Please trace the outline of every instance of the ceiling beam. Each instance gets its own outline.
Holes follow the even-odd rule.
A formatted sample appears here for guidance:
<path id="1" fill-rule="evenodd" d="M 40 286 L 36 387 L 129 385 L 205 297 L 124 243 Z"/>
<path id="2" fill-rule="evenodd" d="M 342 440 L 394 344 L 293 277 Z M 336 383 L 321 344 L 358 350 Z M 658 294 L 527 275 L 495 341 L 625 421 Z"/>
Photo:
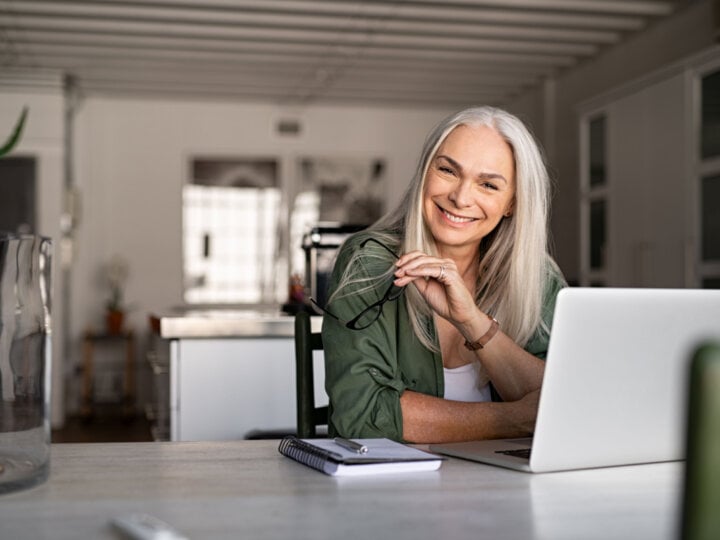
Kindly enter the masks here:
<path id="1" fill-rule="evenodd" d="M 685 0 L 211 0 L 0 0 L 0 86 L 11 84 L 6 74 L 22 68 L 76 77 L 83 92 L 101 95 L 160 95 L 270 101 L 276 103 L 314 103 L 337 102 L 412 104 L 442 107 L 479 103 L 504 104 L 543 81 L 614 45 L 652 21 L 668 15 Z"/>
<path id="2" fill-rule="evenodd" d="M 149 35 L 145 36 L 121 35 L 102 33 L 80 33 L 15 29 L 5 31 L 5 36 L 11 46 L 22 50 L 23 44 L 45 43 L 94 46 L 109 46 L 131 50 L 166 51 L 181 55 L 185 53 L 202 51 L 215 54 L 219 57 L 246 53 L 278 54 L 290 59 L 310 54 L 317 54 L 328 62 L 338 59 L 352 62 L 363 59 L 388 58 L 398 60 L 405 59 L 446 61 L 458 63 L 465 62 L 535 65 L 556 67 L 573 65 L 576 61 L 574 56 L 567 54 L 540 54 L 520 52 L 469 50 L 427 49 L 415 47 L 397 47 L 370 45 L 363 47 L 355 47 L 342 43 L 315 44 L 297 43 L 290 46 L 286 43 L 209 39 L 198 41 L 192 39 Z"/>
<path id="3" fill-rule="evenodd" d="M 350 71 L 358 77 L 369 77 L 401 76 L 410 79 L 435 79 L 472 81 L 491 84 L 496 83 L 519 84 L 532 82 L 546 71 L 541 69 L 497 70 L 492 64 L 475 66 L 469 69 L 457 64 L 401 61 L 397 62 L 385 60 L 356 62 L 351 66 L 340 64 L 336 66 L 320 63 L 321 58 L 289 60 L 281 56 L 271 57 L 260 55 L 239 57 L 235 55 L 227 59 L 219 59 L 211 55 L 201 55 L 190 57 L 186 55 L 173 55 L 169 57 L 156 51 L 124 51 L 113 48 L 97 47 L 93 49 L 56 44 L 34 44 L 23 46 L 23 54 L 48 60 L 47 65 L 64 66 L 68 69 L 90 67 L 94 65 L 110 65 L 117 69 L 128 69 L 132 68 L 182 70 L 188 73 L 222 72 L 235 71 L 272 74 L 280 77 L 285 73 L 305 74 L 309 72 L 315 74 L 319 72 Z"/>
<path id="4" fill-rule="evenodd" d="M 24 16 L 44 17 L 72 20 L 80 27 L 88 20 L 117 21 L 131 22 L 141 20 L 164 24 L 183 23 L 201 27 L 234 28 L 250 27 L 274 30 L 293 28 L 314 31 L 350 32 L 357 34 L 371 33 L 377 35 L 395 34 L 433 36 L 510 38 L 531 41 L 557 41 L 603 43 L 614 43 L 618 41 L 621 29 L 614 31 L 480 22 L 397 19 L 392 17 L 364 16 L 360 17 L 297 13 L 218 12 L 193 10 L 185 8 L 141 8 L 131 5 L 98 5 L 88 6 L 80 3 L 64 2 L 60 5 L 56 2 L 28 2 L 30 3 L 0 5 L 0 14 L 17 17 Z"/>
<path id="5" fill-rule="evenodd" d="M 238 13 L 280 14 L 363 18 L 422 20 L 439 23 L 446 21 L 472 23 L 513 24 L 532 26 L 611 29 L 625 31 L 638 30 L 646 24 L 642 16 L 633 16 L 626 12 L 621 15 L 605 15 L 584 11 L 575 13 L 554 11 L 546 12 L 542 10 L 543 0 L 531 0 L 534 9 L 525 10 L 492 8 L 469 5 L 459 5 L 454 2 L 437 2 L 430 4 L 392 0 L 381 2 L 364 1 L 363 2 L 296 0 L 204 0 L 200 3 L 196 0 L 119 1 L 115 0 L 76 0 L 67 4 L 79 4 L 89 10 L 93 6 L 132 6 L 140 17 L 146 9 L 162 9 L 166 10 L 185 9 L 195 12 L 200 19 L 210 13 L 232 15 Z M 46 4 L 48 0 L 22 0 L 23 5 L 38 3 Z"/>
<path id="6" fill-rule="evenodd" d="M 559 11 L 573 12 L 627 14 L 650 16 L 660 16 L 667 15 L 674 10 L 673 2 L 657 0 L 540 0 L 453 0 L 453 4 L 476 8 L 485 7 L 501 7 L 509 9 L 521 9 L 530 10 L 537 9 Z M 418 3 L 435 5 L 442 4 L 438 0 L 412 0 Z"/>
<path id="7" fill-rule="evenodd" d="M 81 20 L 47 17 L 12 16 L 7 28 L 19 27 L 37 32 L 65 32 L 74 34 L 98 34 L 119 36 L 183 38 L 204 41 L 251 41 L 261 43 L 274 43 L 322 45 L 337 44 L 360 48 L 397 47 L 427 49 L 491 50 L 529 53 L 562 54 L 589 56 L 598 51 L 595 45 L 583 43 L 530 41 L 509 38 L 459 37 L 449 37 L 430 35 L 421 36 L 396 34 L 356 33 L 343 30 L 312 30 L 278 29 L 271 30 L 251 27 L 226 28 L 198 26 L 191 24 L 161 23 L 141 21 L 111 21 L 92 19 Z"/>

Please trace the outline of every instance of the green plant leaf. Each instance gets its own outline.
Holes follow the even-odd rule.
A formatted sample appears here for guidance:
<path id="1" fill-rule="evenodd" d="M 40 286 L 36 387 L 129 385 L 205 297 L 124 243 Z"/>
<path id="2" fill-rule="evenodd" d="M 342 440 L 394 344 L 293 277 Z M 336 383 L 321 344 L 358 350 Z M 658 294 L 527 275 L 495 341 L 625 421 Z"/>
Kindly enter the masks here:
<path id="1" fill-rule="evenodd" d="M 12 134 L 0 149 L 0 157 L 10 152 L 15 146 L 18 142 L 22 133 L 28 112 L 28 108 L 26 105 L 23 109 Z"/>

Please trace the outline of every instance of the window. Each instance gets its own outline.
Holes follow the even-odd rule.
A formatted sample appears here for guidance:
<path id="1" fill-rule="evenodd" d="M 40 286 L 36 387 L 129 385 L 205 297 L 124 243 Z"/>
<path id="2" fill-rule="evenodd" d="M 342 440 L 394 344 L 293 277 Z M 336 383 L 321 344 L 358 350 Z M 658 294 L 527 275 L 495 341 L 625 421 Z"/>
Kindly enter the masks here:
<path id="1" fill-rule="evenodd" d="M 702 244 L 701 252 L 703 261 L 720 261 L 720 174 L 702 178 L 701 183 L 701 204 Z"/>
<path id="2" fill-rule="evenodd" d="M 587 286 L 604 286 L 607 282 L 607 231 L 608 215 L 607 140 L 607 122 L 605 114 L 593 114 L 583 119 L 581 125 L 583 132 L 581 158 L 581 260 L 581 284 Z"/>
<path id="3" fill-rule="evenodd" d="M 190 181 L 183 188 L 183 234 L 184 300 L 191 304 L 254 304 L 277 305 L 287 301 L 293 275 L 306 282 L 305 255 L 302 246 L 302 236 L 320 222 L 371 224 L 384 213 L 385 160 L 354 157 L 306 157 L 293 161 L 292 180 L 281 181 L 279 158 L 193 158 L 190 163 Z"/>
<path id="4" fill-rule="evenodd" d="M 600 270 L 604 269 L 605 253 L 606 209 L 606 201 L 602 199 L 590 201 L 590 225 L 589 229 L 590 243 L 590 268 L 594 270 Z"/>
<path id="5" fill-rule="evenodd" d="M 192 183 L 185 185 L 183 192 L 183 221 L 185 300 L 189 303 L 217 304 L 246 303 L 256 304 L 277 302 L 278 289 L 276 281 L 286 266 L 280 252 L 278 228 L 281 203 L 281 192 L 278 179 L 278 168 L 276 160 L 219 160 L 197 159 L 192 162 Z"/>
<path id="6" fill-rule="evenodd" d="M 700 91 L 699 116 L 700 120 L 697 169 L 699 226 L 699 276 L 700 286 L 704 288 L 720 288 L 720 70 L 716 69 L 699 75 L 698 80 Z"/>
<path id="7" fill-rule="evenodd" d="M 720 70 L 703 77 L 701 83 L 701 158 L 705 159 L 707 158 L 720 156 Z"/>
<path id="8" fill-rule="evenodd" d="M 298 194 L 295 198 L 290 218 L 290 241 L 292 258 L 290 262 L 291 268 L 291 274 L 298 276 L 301 280 L 305 280 L 305 256 L 302 246 L 302 240 L 305 233 L 314 225 L 320 221 L 320 195 L 317 191 L 309 190 Z"/>
<path id="9" fill-rule="evenodd" d="M 589 128 L 589 184 L 591 188 L 606 184 L 605 141 L 606 137 L 605 132 L 605 117 L 601 116 L 590 121 Z"/>

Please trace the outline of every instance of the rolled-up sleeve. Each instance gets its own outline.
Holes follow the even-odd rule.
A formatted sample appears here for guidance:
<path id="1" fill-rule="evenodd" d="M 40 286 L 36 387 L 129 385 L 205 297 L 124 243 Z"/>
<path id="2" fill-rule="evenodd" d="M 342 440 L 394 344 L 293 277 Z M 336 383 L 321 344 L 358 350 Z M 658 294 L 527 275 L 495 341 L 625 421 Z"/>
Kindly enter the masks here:
<path id="1" fill-rule="evenodd" d="M 385 303 L 380 318 L 364 330 L 351 330 L 329 315 L 324 317 L 322 332 L 325 358 L 325 386 L 330 399 L 330 433 L 348 437 L 385 437 L 397 440 L 402 440 L 402 416 L 399 399 L 406 386 L 398 368 L 397 333 L 397 301 Z M 390 284 L 389 279 L 376 279 L 377 286 L 359 293 L 352 290 L 331 302 L 329 309 L 343 321 L 349 321 L 371 304 L 380 300 Z M 331 281 L 331 293 L 335 288 L 356 243 L 352 243 L 341 250 Z M 360 268 L 352 269 L 364 277 L 380 277 L 392 262 L 389 258 L 383 269 L 380 265 L 365 265 L 362 260 L 353 262 Z"/>

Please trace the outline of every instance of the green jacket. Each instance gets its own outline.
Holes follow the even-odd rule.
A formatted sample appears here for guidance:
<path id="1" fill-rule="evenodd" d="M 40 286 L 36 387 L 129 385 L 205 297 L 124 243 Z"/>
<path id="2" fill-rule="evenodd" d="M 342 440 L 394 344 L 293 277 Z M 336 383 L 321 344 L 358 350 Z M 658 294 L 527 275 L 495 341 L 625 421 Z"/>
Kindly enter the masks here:
<path id="1" fill-rule="evenodd" d="M 333 317 L 325 315 L 322 328 L 325 362 L 325 384 L 330 400 L 329 434 L 363 438 L 382 437 L 402 441 L 402 417 L 399 399 L 405 389 L 439 397 L 444 396 L 444 375 L 441 354 L 427 349 L 418 340 L 413 331 L 403 295 L 397 300 L 384 303 L 381 317 L 373 324 L 364 330 L 350 330 Z M 328 309 L 342 321 L 349 321 L 369 305 L 380 300 L 392 281 L 388 278 L 376 287 L 358 294 L 345 295 L 332 301 Z M 361 259 L 357 271 L 370 278 L 382 275 L 394 262 L 391 255 L 371 241 L 361 249 L 374 256 Z M 368 233 L 359 233 L 346 241 L 339 253 L 330 282 L 330 294 L 334 291 L 350 257 Z M 556 296 L 565 283 L 563 278 L 554 268 L 549 274 L 542 316 L 548 327 L 551 326 Z M 544 359 L 550 337 L 538 330 L 525 347 L 529 353 Z"/>

